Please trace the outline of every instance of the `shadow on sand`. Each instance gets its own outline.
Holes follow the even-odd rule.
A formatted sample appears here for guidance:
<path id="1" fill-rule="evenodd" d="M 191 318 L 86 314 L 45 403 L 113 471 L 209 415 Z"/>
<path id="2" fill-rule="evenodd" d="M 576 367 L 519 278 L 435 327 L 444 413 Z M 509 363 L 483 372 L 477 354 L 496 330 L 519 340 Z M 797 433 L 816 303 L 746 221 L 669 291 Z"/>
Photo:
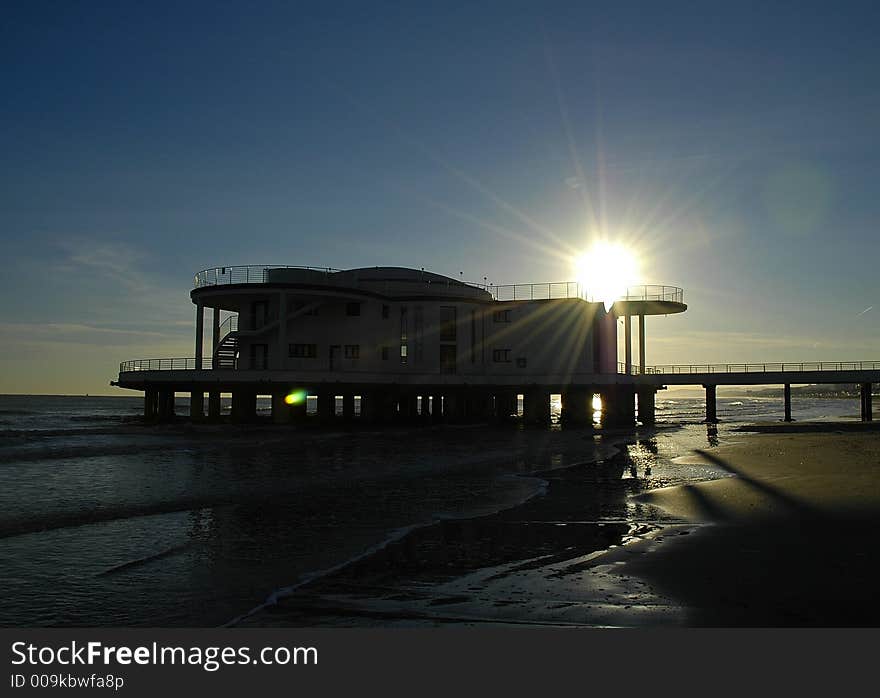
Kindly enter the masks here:
<path id="1" fill-rule="evenodd" d="M 736 517 L 706 490 L 690 486 L 682 488 L 703 517 L 719 523 L 684 539 L 670 541 L 659 555 L 633 561 L 628 571 L 647 580 L 660 592 L 680 602 L 687 611 L 686 624 L 704 626 L 877 626 L 880 622 L 880 611 L 876 602 L 876 586 L 880 565 L 875 551 L 880 529 L 876 511 L 856 511 L 832 514 L 822 511 L 744 473 L 716 455 L 702 451 L 699 455 L 738 477 L 740 481 L 773 501 L 772 515 Z"/>

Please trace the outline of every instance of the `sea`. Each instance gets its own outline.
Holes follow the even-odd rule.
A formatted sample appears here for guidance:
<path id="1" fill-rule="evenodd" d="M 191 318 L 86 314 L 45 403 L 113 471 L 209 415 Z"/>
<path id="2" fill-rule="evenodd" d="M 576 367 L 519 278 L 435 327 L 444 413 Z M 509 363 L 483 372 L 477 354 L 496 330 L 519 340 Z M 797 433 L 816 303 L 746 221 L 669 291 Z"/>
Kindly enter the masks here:
<path id="1" fill-rule="evenodd" d="M 0 627 L 126 626 L 198 627 L 230 625 L 317 579 L 377 553 L 386 546 L 437 522 L 490 516 L 545 496 L 549 474 L 564 469 L 605 468 L 588 493 L 591 520 L 637 526 L 647 520 L 663 520 L 664 514 L 633 502 L 633 495 L 648 489 L 730 476 L 694 453 L 746 438 L 737 427 L 758 421 L 780 421 L 783 409 L 781 397 L 718 396 L 719 425 L 703 425 L 704 399 L 662 392 L 657 395 L 657 427 L 632 431 L 473 425 L 402 428 L 297 429 L 267 424 L 142 424 L 142 399 L 125 397 L 0 395 Z M 854 420 L 858 413 L 857 399 L 793 398 L 796 420 Z M 188 414 L 186 399 L 178 397 L 177 413 Z"/>

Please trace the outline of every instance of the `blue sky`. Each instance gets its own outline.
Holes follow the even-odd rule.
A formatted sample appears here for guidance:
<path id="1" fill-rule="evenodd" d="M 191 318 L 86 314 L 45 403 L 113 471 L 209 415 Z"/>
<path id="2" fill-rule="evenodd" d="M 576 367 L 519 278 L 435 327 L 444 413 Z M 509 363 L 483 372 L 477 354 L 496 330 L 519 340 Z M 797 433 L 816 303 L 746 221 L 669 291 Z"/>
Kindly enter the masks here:
<path id="1" fill-rule="evenodd" d="M 683 316 L 649 319 L 648 363 L 880 358 L 878 231 L 880 165 L 877 12 L 869 3 L 550 3 L 26 3 L 8 4 L 0 44 L 2 63 L 0 251 L 3 255 L 0 392 L 107 392 L 118 362 L 127 358 L 192 355 L 193 310 L 187 296 L 194 271 L 214 265 L 269 263 L 335 266 L 403 265 L 500 283 L 570 279 L 572 256 L 600 236 L 632 246 L 641 255 L 644 281 L 681 285 L 691 308 Z"/>

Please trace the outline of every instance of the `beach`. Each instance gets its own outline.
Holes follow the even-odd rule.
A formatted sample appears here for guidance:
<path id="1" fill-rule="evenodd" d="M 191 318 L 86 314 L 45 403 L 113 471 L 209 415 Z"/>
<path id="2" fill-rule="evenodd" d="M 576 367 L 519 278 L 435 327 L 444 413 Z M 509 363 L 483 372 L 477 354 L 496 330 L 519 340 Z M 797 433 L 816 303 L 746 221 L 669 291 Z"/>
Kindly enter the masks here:
<path id="1" fill-rule="evenodd" d="M 479 624 L 595 626 L 876 626 L 880 620 L 875 601 L 877 516 L 880 511 L 880 431 L 870 425 L 763 425 L 734 444 L 682 455 L 680 462 L 700 462 L 721 468 L 731 476 L 652 489 L 630 497 L 639 516 L 616 524 L 591 518 L 584 489 L 613 474 L 606 464 L 589 463 L 547 475 L 551 483 L 545 496 L 492 516 L 439 525 L 391 545 L 362 562 L 304 587 L 245 621 L 257 625 L 367 624 L 398 625 Z"/>
<path id="2" fill-rule="evenodd" d="M 672 396 L 658 404 L 660 423 L 651 429 L 526 429 L 516 424 L 294 430 L 273 425 L 141 424 L 138 399 L 5 396 L 0 403 L 0 557 L 2 564 L 0 626 L 315 626 L 484 624 L 601 626 L 869 624 L 877 620 L 870 601 L 877 488 L 878 432 L 853 421 L 846 401 L 804 401 L 797 412 L 828 419 L 785 425 L 773 420 L 779 400 L 723 398 L 719 426 L 698 423 L 699 400 Z M 753 414 L 763 418 L 761 426 L 747 426 Z"/>

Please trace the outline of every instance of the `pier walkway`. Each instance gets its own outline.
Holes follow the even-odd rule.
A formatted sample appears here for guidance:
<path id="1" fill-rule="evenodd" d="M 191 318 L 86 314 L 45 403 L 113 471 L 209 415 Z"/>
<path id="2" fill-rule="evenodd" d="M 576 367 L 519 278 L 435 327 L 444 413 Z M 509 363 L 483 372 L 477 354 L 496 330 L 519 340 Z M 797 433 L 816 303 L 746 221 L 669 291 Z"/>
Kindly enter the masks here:
<path id="1" fill-rule="evenodd" d="M 784 385 L 784 421 L 792 421 L 791 402 L 791 384 L 860 384 L 860 413 L 862 421 L 872 421 L 872 384 L 880 382 L 880 361 L 857 361 L 853 362 L 815 362 L 753 363 L 684 365 L 632 366 L 630 372 L 636 384 L 641 386 L 696 385 L 703 386 L 706 391 L 706 421 L 711 422 L 717 421 L 716 390 L 718 385 Z M 625 365 L 621 364 L 619 370 L 625 371 Z"/>

